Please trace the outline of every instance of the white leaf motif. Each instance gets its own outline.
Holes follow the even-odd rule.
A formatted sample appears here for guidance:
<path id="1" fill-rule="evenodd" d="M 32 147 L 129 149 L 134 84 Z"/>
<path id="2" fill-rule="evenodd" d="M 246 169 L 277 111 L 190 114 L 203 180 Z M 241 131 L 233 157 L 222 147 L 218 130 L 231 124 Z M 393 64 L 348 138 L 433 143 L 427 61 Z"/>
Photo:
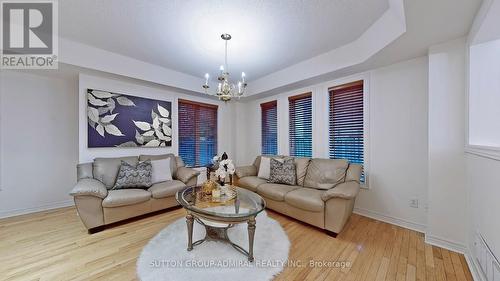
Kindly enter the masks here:
<path id="1" fill-rule="evenodd" d="M 107 104 L 108 103 L 102 100 L 97 99 L 93 96 L 90 94 L 86 95 L 88 96 L 88 102 L 93 105 L 96 106 L 106 106 Z"/>
<path id="2" fill-rule="evenodd" d="M 165 124 L 163 124 L 162 127 L 163 132 L 166 136 L 170 136 L 172 135 L 172 131 L 170 127 Z"/>
<path id="3" fill-rule="evenodd" d="M 111 92 L 107 92 L 98 90 L 92 90 L 91 94 L 98 98 L 103 99 L 110 98 L 116 95 L 109 93 Z"/>
<path id="4" fill-rule="evenodd" d="M 144 144 L 144 137 L 136 130 L 135 136 L 137 143 L 142 144 L 140 145 Z"/>
<path id="5" fill-rule="evenodd" d="M 140 121 L 133 121 L 136 126 L 143 131 L 147 131 L 151 129 L 151 125 L 149 123 Z"/>
<path id="6" fill-rule="evenodd" d="M 163 147 L 167 146 L 166 145 L 165 142 L 161 142 L 160 146 Z"/>
<path id="7" fill-rule="evenodd" d="M 130 141 L 117 145 L 117 147 L 137 147 L 137 144 L 136 143 L 132 141 Z"/>
<path id="8" fill-rule="evenodd" d="M 110 99 L 107 99 L 107 103 L 108 107 L 107 108 L 110 113 L 113 114 L 113 112 L 115 108 L 116 105 L 114 100 L 112 98 L 108 98 Z"/>
<path id="9" fill-rule="evenodd" d="M 164 140 L 166 140 L 166 136 L 160 131 L 161 130 L 155 129 L 155 132 L 158 138 L 159 139 L 163 141 Z"/>
<path id="10" fill-rule="evenodd" d="M 100 124 L 98 124 L 96 128 L 96 130 L 103 138 L 104 136 L 104 127 Z"/>
<path id="11" fill-rule="evenodd" d="M 147 145 L 144 146 L 149 147 L 158 147 L 160 145 L 160 141 L 159 141 L 155 139 L 152 140 L 145 144 Z"/>
<path id="12" fill-rule="evenodd" d="M 105 123 L 109 123 L 115 119 L 115 118 L 118 114 L 119 113 L 115 113 L 117 114 L 107 115 L 101 118 L 101 122 Z"/>
<path id="13" fill-rule="evenodd" d="M 120 105 L 125 106 L 135 106 L 134 102 L 133 102 L 129 99 L 125 97 L 121 96 L 117 98 L 117 101 Z"/>
<path id="14" fill-rule="evenodd" d="M 154 131 L 152 130 L 150 131 L 148 131 L 142 134 L 144 136 L 153 136 L 154 135 Z"/>
<path id="15" fill-rule="evenodd" d="M 106 125 L 105 124 L 105 128 L 106 132 L 112 135 L 117 136 L 124 136 L 120 130 L 114 125 L 110 124 Z"/>
<path id="16" fill-rule="evenodd" d="M 153 127 L 155 129 L 159 129 L 160 125 L 160 121 L 159 121 L 158 117 L 155 117 L 153 120 L 152 128 Z"/>
<path id="17" fill-rule="evenodd" d="M 159 112 L 162 117 L 167 118 L 169 117 L 169 111 L 163 107 L 158 104 L 158 106 L 157 104 L 158 110 Z"/>
<path id="18" fill-rule="evenodd" d="M 94 122 L 98 122 L 99 118 L 99 113 L 97 109 L 92 107 L 88 107 L 87 114 L 88 112 L 88 118 Z"/>

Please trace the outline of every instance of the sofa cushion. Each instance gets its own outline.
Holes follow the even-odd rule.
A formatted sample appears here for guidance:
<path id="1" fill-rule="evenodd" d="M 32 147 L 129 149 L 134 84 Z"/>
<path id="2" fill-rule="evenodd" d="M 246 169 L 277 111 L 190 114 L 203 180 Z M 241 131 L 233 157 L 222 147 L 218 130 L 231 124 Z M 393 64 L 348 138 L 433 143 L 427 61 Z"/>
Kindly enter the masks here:
<path id="1" fill-rule="evenodd" d="M 256 192 L 259 185 L 264 184 L 267 182 L 265 179 L 262 179 L 256 176 L 247 176 L 239 179 L 238 184 L 240 186 L 248 189 L 254 192 Z"/>
<path id="2" fill-rule="evenodd" d="M 155 160 L 170 159 L 171 163 L 170 164 L 171 177 L 175 177 L 175 173 L 177 169 L 177 160 L 174 154 L 168 153 L 170 154 L 154 155 L 140 155 L 139 157 L 139 161 L 151 160 L 151 161 Z"/>
<path id="3" fill-rule="evenodd" d="M 138 162 L 138 157 L 133 156 L 131 157 L 109 158 L 95 158 L 93 165 L 93 174 L 94 178 L 100 181 L 105 185 L 107 189 L 111 189 L 115 185 L 117 175 L 121 165 L 121 161 L 124 161 L 131 165 L 136 166 Z"/>
<path id="4" fill-rule="evenodd" d="M 171 162 L 170 159 L 162 159 L 158 160 L 153 160 L 151 161 L 152 169 L 152 173 L 151 178 L 152 184 L 168 181 L 172 180 L 171 166 Z"/>
<path id="5" fill-rule="evenodd" d="M 140 162 L 135 166 L 131 165 L 124 161 L 122 161 L 118 175 L 115 184 L 112 189 L 114 190 L 121 189 L 128 189 L 141 188 L 148 189 L 152 184 L 152 165 L 150 159 L 145 161 Z"/>
<path id="6" fill-rule="evenodd" d="M 324 210 L 324 202 L 320 196 L 326 191 L 309 188 L 301 188 L 288 192 L 285 196 L 285 202 L 294 207 L 304 210 L 314 212 L 320 212 Z"/>
<path id="7" fill-rule="evenodd" d="M 310 158 L 296 157 L 294 158 L 296 169 L 297 185 L 302 186 L 304 185 L 304 181 L 306 176 L 307 170 L 308 167 L 311 159 Z"/>
<path id="8" fill-rule="evenodd" d="M 334 187 L 338 184 L 344 181 L 347 168 L 348 168 L 348 161 L 344 159 L 312 159 L 309 164 L 304 182 L 304 186 L 313 188 L 322 189 L 329 189 Z"/>
<path id="9" fill-rule="evenodd" d="M 157 199 L 175 196 L 176 192 L 186 187 L 186 185 L 182 182 L 178 180 L 170 180 L 172 181 L 168 181 L 154 184 L 147 191 L 151 192 L 153 198 Z"/>
<path id="10" fill-rule="evenodd" d="M 297 178 L 296 173 L 296 169 L 295 164 L 293 158 L 288 158 L 281 161 L 271 158 L 270 161 L 270 176 L 268 181 L 271 183 L 275 183 L 291 185 L 296 185 Z"/>
<path id="11" fill-rule="evenodd" d="M 109 208 L 112 207 L 116 207 L 136 204 L 144 202 L 150 200 L 152 194 L 148 191 L 140 189 L 124 189 L 120 190 L 109 190 L 107 197 L 103 201 L 101 206 Z"/>
<path id="12" fill-rule="evenodd" d="M 266 184 L 262 184 L 257 187 L 257 193 L 267 198 L 277 201 L 284 201 L 285 199 L 285 195 L 289 192 L 294 190 L 300 188 L 299 186 L 295 186 L 280 184 L 264 183 Z"/>

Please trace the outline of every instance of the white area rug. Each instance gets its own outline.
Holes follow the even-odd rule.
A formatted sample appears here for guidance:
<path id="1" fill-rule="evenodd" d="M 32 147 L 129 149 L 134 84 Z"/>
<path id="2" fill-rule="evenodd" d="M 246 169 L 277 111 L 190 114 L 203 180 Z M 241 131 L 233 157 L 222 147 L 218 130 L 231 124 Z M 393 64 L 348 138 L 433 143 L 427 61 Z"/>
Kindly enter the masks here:
<path id="1" fill-rule="evenodd" d="M 290 242 L 284 230 L 278 222 L 268 217 L 265 210 L 256 217 L 256 230 L 254 244 L 254 253 L 255 261 L 250 263 L 246 257 L 227 243 L 212 241 L 206 241 L 194 247 L 193 251 L 187 252 L 187 230 L 185 218 L 179 219 L 165 228 L 145 246 L 137 262 L 137 275 L 142 281 L 179 280 L 207 280 L 250 281 L 272 280 L 274 276 L 281 272 L 288 258 Z M 232 241 L 248 250 L 248 240 L 247 223 L 242 223 L 228 230 L 228 235 Z M 195 221 L 193 233 L 193 242 L 205 237 L 205 228 Z"/>

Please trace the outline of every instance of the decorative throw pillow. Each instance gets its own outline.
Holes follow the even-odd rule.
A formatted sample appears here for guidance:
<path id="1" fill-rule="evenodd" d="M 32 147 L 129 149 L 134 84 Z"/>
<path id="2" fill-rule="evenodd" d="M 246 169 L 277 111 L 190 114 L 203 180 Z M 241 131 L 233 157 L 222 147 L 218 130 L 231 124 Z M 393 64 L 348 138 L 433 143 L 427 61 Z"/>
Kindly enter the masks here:
<path id="1" fill-rule="evenodd" d="M 269 180 L 270 174 L 270 160 L 273 159 L 277 160 L 278 161 L 283 162 L 283 159 L 279 158 L 274 158 L 262 156 L 260 162 L 258 174 L 257 176 L 260 178 L 264 179 Z"/>
<path id="2" fill-rule="evenodd" d="M 121 160 L 121 164 L 115 184 L 112 189 L 115 190 L 120 189 L 137 188 L 141 188 L 145 189 L 149 188 L 152 184 L 151 178 L 152 172 L 152 165 L 150 160 L 145 160 L 147 161 L 140 162 L 135 166 Z"/>
<path id="3" fill-rule="evenodd" d="M 170 181 L 172 180 L 171 167 L 171 163 L 170 159 L 163 159 L 159 160 L 151 160 L 152 170 L 151 180 L 152 184 L 153 184 L 161 182 Z"/>
<path id="4" fill-rule="evenodd" d="M 270 176 L 268 182 L 273 183 L 292 185 L 296 185 L 296 169 L 295 164 L 293 158 L 288 158 L 282 162 L 275 159 L 270 159 Z"/>

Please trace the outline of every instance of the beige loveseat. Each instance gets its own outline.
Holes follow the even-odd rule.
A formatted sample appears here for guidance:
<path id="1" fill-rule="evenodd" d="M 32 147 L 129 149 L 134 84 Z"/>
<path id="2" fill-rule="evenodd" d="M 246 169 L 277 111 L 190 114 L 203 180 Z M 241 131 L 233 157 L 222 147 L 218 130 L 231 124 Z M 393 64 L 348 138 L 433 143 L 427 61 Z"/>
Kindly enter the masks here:
<path id="1" fill-rule="evenodd" d="M 355 200 L 360 188 L 360 180 L 362 169 L 362 165 L 350 164 L 345 160 L 298 158 L 294 158 L 297 176 L 296 185 L 289 185 L 269 183 L 264 179 L 257 177 L 260 165 L 261 156 L 257 156 L 253 165 L 236 168 L 236 185 L 256 192 L 266 200 L 267 207 L 291 217 L 326 230 L 330 235 L 334 236 L 341 231 L 352 213 Z"/>
<path id="2" fill-rule="evenodd" d="M 199 171 L 185 167 L 182 159 L 171 154 L 165 155 L 146 155 L 117 158 L 96 158 L 93 163 L 78 164 L 77 169 L 78 182 L 70 193 L 74 198 L 75 205 L 82 222 L 91 233 L 98 227 L 159 210 L 166 209 L 178 205 L 175 196 L 177 191 L 187 186 L 196 186 Z M 135 166 L 138 161 L 164 159 L 169 157 L 173 180 L 154 184 L 148 189 L 133 189 L 111 190 L 115 182 L 122 160 Z"/>

